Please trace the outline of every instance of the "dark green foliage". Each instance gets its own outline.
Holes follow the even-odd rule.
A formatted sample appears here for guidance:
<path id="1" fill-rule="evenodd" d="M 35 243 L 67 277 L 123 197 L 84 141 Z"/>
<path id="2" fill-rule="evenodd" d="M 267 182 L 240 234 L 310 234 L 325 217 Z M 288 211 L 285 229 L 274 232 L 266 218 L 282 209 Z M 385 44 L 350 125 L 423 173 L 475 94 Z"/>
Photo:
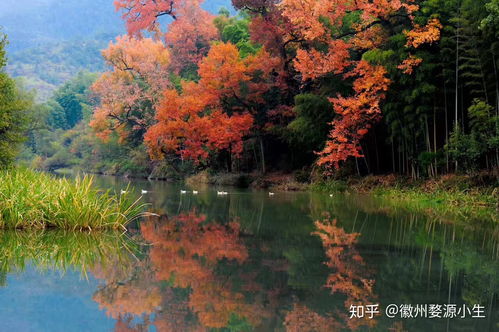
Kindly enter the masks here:
<path id="1" fill-rule="evenodd" d="M 454 128 L 446 148 L 452 160 L 456 162 L 460 170 L 475 170 L 479 167 L 481 159 L 485 157 L 487 164 L 489 155 L 493 161 L 494 153 L 498 148 L 497 141 L 497 126 L 499 118 L 491 115 L 494 108 L 480 100 L 476 99 L 468 110 L 470 130 L 469 134 L 464 133 L 462 129 L 459 125 Z"/>
<path id="2" fill-rule="evenodd" d="M 300 94 L 295 97 L 295 105 L 294 110 L 296 114 L 296 118 L 288 125 L 288 132 L 287 136 L 291 145 L 296 146 L 297 149 L 308 152 L 318 151 L 322 149 L 330 128 L 330 124 L 334 116 L 334 112 L 331 103 L 324 97 L 312 94 Z"/>

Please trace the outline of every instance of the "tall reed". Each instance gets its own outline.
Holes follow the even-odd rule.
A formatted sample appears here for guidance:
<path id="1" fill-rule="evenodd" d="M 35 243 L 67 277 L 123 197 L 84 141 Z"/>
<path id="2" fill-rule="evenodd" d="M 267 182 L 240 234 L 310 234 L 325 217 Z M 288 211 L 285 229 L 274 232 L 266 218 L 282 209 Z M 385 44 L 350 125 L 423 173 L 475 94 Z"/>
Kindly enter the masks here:
<path id="1" fill-rule="evenodd" d="M 115 229 L 124 228 L 126 224 L 142 215 L 144 204 L 140 204 L 139 200 L 130 200 L 127 194 L 119 195 L 112 194 L 109 190 L 105 191 L 99 190 L 94 187 L 92 177 L 85 177 L 74 180 L 63 178 L 57 178 L 51 175 L 21 168 L 0 171 L 0 229 L 41 228 L 56 228 L 76 230 L 81 229 L 89 230 L 100 229 Z"/>

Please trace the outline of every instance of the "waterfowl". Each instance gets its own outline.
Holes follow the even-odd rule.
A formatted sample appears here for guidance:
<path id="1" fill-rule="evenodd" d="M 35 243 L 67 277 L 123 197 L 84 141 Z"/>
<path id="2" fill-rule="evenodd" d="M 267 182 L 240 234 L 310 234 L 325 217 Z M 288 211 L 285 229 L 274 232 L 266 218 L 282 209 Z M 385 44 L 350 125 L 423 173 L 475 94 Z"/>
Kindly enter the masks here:
<path id="1" fill-rule="evenodd" d="M 193 191 L 193 194 L 196 195 L 198 194 L 198 191 Z"/>
<path id="2" fill-rule="evenodd" d="M 273 196 L 276 194 L 273 192 L 269 192 L 269 194 L 268 192 L 269 196 Z"/>
<path id="3" fill-rule="evenodd" d="M 146 190 L 141 190 L 142 195 L 143 194 L 147 194 L 149 192 Z"/>
<path id="4" fill-rule="evenodd" d="M 121 194 L 126 194 L 127 192 L 128 191 L 122 190 L 121 189 Z"/>
<path id="5" fill-rule="evenodd" d="M 188 192 L 185 190 L 181 190 L 180 192 L 181 194 L 185 194 Z"/>

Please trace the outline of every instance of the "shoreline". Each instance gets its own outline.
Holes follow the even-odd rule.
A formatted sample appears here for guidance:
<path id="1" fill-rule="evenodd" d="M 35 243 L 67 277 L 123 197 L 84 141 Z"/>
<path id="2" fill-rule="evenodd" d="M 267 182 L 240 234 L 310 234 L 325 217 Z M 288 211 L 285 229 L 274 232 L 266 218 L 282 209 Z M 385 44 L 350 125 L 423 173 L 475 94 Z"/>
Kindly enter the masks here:
<path id="1" fill-rule="evenodd" d="M 211 173 L 207 171 L 202 171 L 196 174 L 184 177 L 183 181 L 188 185 L 199 185 L 228 186 L 244 188 L 265 189 L 275 192 L 295 191 L 306 192 L 318 192 L 330 195 L 340 193 L 353 193 L 368 194 L 382 199 L 384 204 L 417 212 L 443 217 L 450 216 L 468 219 L 490 219 L 494 222 L 499 223 L 499 177 L 497 171 L 493 172 L 484 172 L 468 175 L 449 174 L 427 179 L 414 180 L 410 178 L 393 174 L 385 175 L 370 175 L 362 177 L 352 177 L 340 179 L 323 179 L 307 182 L 298 181 L 296 174 L 289 174 L 278 172 L 269 173 L 264 175 L 256 173 Z M 167 177 L 155 178 L 140 176 L 113 174 L 98 174 L 103 175 L 171 182 L 177 182 L 179 179 L 171 179 Z M 65 170 L 61 173 L 74 172 L 73 170 Z"/>

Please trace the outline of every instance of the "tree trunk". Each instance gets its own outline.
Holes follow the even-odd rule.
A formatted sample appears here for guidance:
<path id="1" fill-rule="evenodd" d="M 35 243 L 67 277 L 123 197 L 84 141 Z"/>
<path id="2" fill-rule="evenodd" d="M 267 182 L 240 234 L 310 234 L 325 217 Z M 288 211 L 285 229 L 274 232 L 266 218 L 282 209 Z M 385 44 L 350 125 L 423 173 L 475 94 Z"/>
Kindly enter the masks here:
<path id="1" fill-rule="evenodd" d="M 447 94 L 445 76 L 444 77 L 444 103 L 445 123 L 445 145 L 449 144 L 448 143 L 449 138 L 448 121 L 448 113 Z M 446 168 L 447 174 L 449 171 L 449 157 L 448 152 L 449 151 L 445 150 L 446 160 Z"/>
<path id="2" fill-rule="evenodd" d="M 459 27 L 460 7 L 460 1 L 458 1 L 457 6 L 458 4 L 457 12 L 458 18 L 458 22 L 456 28 L 456 55 L 455 78 L 455 111 L 454 130 L 457 128 L 458 124 L 458 120 L 459 98 L 459 33 L 460 25 Z M 455 164 L 455 171 L 457 172 L 458 167 L 458 163 L 456 159 Z"/>
<path id="3" fill-rule="evenodd" d="M 439 175 L 438 174 L 437 155 L 437 138 L 436 140 L 437 131 L 436 124 L 437 120 L 436 109 L 436 105 L 434 104 L 433 124 L 433 141 L 435 158 L 434 159 L 434 168 L 435 176 Z"/>
<path id="4" fill-rule="evenodd" d="M 392 172 L 394 173 L 396 172 L 395 167 L 395 157 L 394 146 L 393 137 L 392 139 L 391 145 L 392 159 Z"/>
<path id="5" fill-rule="evenodd" d="M 499 78 L 497 72 L 497 68 L 495 55 L 493 52 L 492 57 L 493 57 L 494 71 L 495 80 L 496 98 L 496 116 L 499 117 Z M 499 166 L 499 151 L 496 147 L 495 151 L 496 159 L 496 166 Z M 496 136 L 499 135 L 499 124 L 497 120 L 495 124 L 496 130 Z"/>
<path id="6" fill-rule="evenodd" d="M 265 174 L 266 172 L 265 159 L 265 155 L 264 148 L 263 139 L 261 135 L 259 135 L 259 141 L 261 154 L 261 158 L 262 174 Z"/>
<path id="7" fill-rule="evenodd" d="M 231 150 L 232 152 L 231 146 L 229 146 L 227 160 L 227 167 L 228 173 L 231 173 L 232 171 L 232 154 Z"/>
<path id="8" fill-rule="evenodd" d="M 459 24 L 458 22 L 456 29 L 456 82 L 456 90 L 455 107 L 454 112 L 455 110 L 454 119 L 454 130 L 457 130 L 456 129 L 459 124 L 458 120 L 459 104 Z M 456 159 L 455 165 L 456 169 L 456 173 L 458 166 L 457 161 Z M 460 13 L 459 12 L 459 8 L 458 9 L 458 13 Z M 458 19 L 460 15 L 458 14 Z"/>
<path id="9" fill-rule="evenodd" d="M 379 155 L 377 139 L 375 131 L 373 134 L 374 134 L 375 151 L 376 159 L 376 173 L 379 173 L 380 167 Z"/>

